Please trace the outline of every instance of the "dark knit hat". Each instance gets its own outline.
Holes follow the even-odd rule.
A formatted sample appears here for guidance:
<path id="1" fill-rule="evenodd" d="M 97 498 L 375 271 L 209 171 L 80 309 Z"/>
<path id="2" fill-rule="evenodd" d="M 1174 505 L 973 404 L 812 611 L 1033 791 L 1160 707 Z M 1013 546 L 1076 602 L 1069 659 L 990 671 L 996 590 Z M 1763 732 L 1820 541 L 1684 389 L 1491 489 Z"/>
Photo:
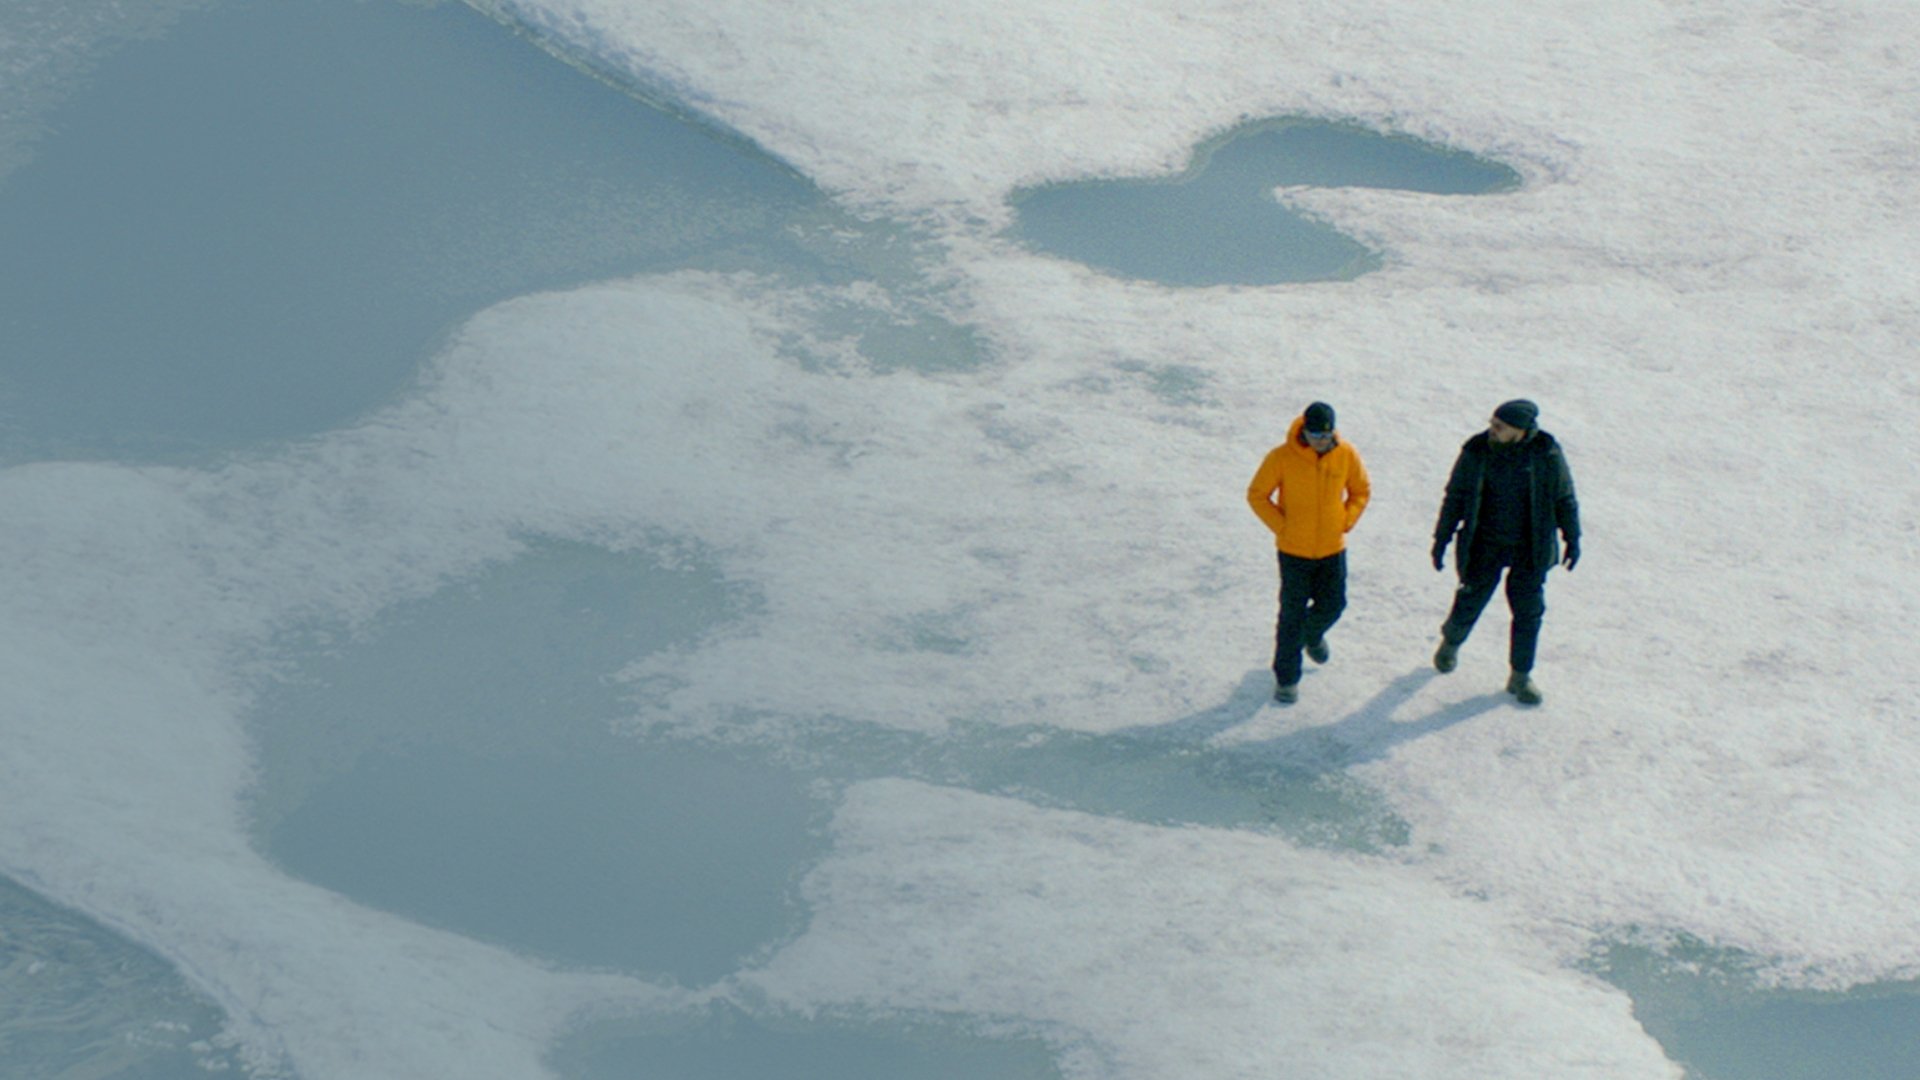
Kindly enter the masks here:
<path id="1" fill-rule="evenodd" d="M 1531 430 L 1537 426 L 1539 409 L 1535 403 L 1526 399 L 1515 399 L 1504 403 L 1494 410 L 1494 416 L 1509 426 L 1525 430 Z"/>
<path id="2" fill-rule="evenodd" d="M 1314 402 L 1307 407 L 1304 413 L 1303 432 L 1317 434 L 1331 433 L 1335 427 L 1335 413 L 1331 406 L 1323 402 Z"/>

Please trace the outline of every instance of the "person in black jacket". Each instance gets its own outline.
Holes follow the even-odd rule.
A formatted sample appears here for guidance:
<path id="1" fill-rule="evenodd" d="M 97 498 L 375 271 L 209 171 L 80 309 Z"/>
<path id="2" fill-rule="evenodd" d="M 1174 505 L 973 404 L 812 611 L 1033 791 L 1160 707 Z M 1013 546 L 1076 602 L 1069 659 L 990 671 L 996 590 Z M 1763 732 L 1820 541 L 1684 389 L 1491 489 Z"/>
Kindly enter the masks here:
<path id="1" fill-rule="evenodd" d="M 1486 430 L 1466 440 L 1453 467 L 1436 525 L 1431 553 L 1435 570 L 1444 570 L 1446 549 L 1457 536 L 1456 563 L 1460 581 L 1433 663 L 1441 673 L 1453 671 L 1460 649 L 1505 573 L 1506 595 L 1512 618 L 1509 649 L 1511 673 L 1507 688 L 1523 704 L 1538 705 L 1543 698 L 1531 675 L 1545 606 L 1544 587 L 1547 572 L 1558 563 L 1571 571 L 1580 559 L 1580 529 L 1575 488 L 1565 457 L 1556 439 L 1538 427 L 1538 405 L 1520 398 L 1497 407 Z"/>

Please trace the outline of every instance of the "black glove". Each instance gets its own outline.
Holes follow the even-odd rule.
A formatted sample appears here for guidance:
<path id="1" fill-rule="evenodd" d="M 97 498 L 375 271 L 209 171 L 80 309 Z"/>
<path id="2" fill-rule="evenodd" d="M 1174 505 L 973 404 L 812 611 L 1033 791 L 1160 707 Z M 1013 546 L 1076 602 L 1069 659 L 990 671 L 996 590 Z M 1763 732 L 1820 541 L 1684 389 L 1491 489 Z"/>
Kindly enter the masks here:
<path id="1" fill-rule="evenodd" d="M 1563 562 L 1564 567 L 1569 571 L 1573 570 L 1580 558 L 1581 548 L 1579 538 L 1575 537 L 1567 540 L 1565 544 Z"/>
<path id="2" fill-rule="evenodd" d="M 1445 538 L 1439 538 L 1435 540 L 1431 553 L 1433 565 L 1436 571 L 1443 571 L 1445 567 L 1445 555 L 1449 541 Z"/>

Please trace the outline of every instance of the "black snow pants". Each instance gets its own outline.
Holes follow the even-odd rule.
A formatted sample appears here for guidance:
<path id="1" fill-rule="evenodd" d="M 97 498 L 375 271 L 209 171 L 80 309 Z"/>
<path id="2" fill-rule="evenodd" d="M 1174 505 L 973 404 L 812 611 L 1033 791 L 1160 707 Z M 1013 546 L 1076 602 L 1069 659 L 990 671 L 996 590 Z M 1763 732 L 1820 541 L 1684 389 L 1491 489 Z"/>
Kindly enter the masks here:
<path id="1" fill-rule="evenodd" d="M 1346 605 L 1346 555 L 1344 551 L 1328 557 L 1313 559 L 1278 553 L 1280 576 L 1279 605 L 1273 671 L 1278 684 L 1284 686 L 1296 685 L 1301 679 L 1303 645 L 1307 642 L 1320 640 L 1339 619 Z"/>
<path id="2" fill-rule="evenodd" d="M 1474 544 L 1450 612 L 1441 632 L 1446 641 L 1458 645 L 1466 640 L 1505 572 L 1505 591 L 1512 618 L 1509 649 L 1510 666 L 1516 672 L 1530 672 L 1534 665 L 1538 638 L 1545 610 L 1544 589 L 1547 567 L 1535 567 L 1528 545 L 1504 546 Z"/>

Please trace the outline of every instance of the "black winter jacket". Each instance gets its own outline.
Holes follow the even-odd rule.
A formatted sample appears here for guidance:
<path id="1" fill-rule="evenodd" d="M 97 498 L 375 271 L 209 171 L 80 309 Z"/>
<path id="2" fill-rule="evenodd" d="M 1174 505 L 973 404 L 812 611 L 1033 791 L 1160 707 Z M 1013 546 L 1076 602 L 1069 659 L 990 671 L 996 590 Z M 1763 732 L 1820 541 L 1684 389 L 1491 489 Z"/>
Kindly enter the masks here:
<path id="1" fill-rule="evenodd" d="M 1577 543 L 1581 533 L 1574 483 L 1561 448 L 1548 432 L 1536 431 L 1527 436 L 1516 450 L 1523 454 L 1530 498 L 1529 540 L 1535 565 L 1544 569 L 1560 562 L 1560 533 L 1571 543 Z M 1466 573 L 1478 524 L 1484 483 L 1491 449 L 1489 432 L 1481 431 L 1464 442 L 1450 476 L 1434 533 L 1435 545 L 1457 538 L 1455 565 L 1461 576 Z"/>

